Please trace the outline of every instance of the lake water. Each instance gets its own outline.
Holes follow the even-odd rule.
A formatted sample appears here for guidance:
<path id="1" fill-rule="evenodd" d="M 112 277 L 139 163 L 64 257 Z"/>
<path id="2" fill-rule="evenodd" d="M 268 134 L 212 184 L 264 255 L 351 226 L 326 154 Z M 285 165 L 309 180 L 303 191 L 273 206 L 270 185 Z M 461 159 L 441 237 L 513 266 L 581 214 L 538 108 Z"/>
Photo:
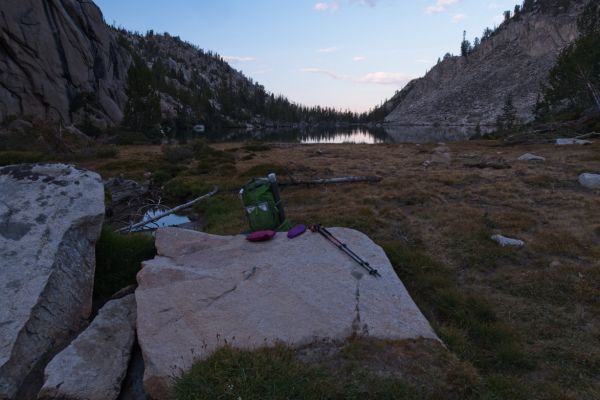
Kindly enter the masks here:
<path id="1" fill-rule="evenodd" d="M 175 214 L 171 214 L 152 222 L 151 222 L 135 230 L 136 231 L 154 230 L 163 227 L 176 226 L 188 223 L 191 221 L 188 217 Z M 141 221 L 142 222 L 149 221 L 159 215 L 165 211 L 164 209 L 151 209 L 145 213 Z"/>
<path id="2" fill-rule="evenodd" d="M 240 130 L 223 133 L 209 133 L 202 135 L 213 142 L 234 142 L 252 140 L 279 142 L 316 144 L 335 143 L 362 143 L 366 144 L 389 143 L 426 143 L 449 142 L 467 140 L 477 133 L 474 127 L 444 127 L 422 126 L 371 127 L 363 126 L 351 126 L 347 127 L 289 128 L 244 131 Z"/>

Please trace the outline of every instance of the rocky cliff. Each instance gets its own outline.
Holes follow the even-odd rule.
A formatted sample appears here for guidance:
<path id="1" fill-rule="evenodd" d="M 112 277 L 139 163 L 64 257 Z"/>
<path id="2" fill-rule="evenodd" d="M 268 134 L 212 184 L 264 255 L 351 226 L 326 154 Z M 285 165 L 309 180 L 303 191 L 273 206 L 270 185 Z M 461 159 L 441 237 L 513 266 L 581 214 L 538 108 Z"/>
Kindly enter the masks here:
<path id="1" fill-rule="evenodd" d="M 114 33 L 106 26 L 99 8 L 91 1 L 77 0 L 3 0 L 0 9 L 0 121 L 13 116 L 29 116 L 35 119 L 67 123 L 77 123 L 86 118 L 93 121 L 100 127 L 116 124 L 123 118 L 122 110 L 126 101 L 125 82 L 130 62 L 130 55 L 117 44 Z"/>
<path id="2" fill-rule="evenodd" d="M 424 77 L 412 81 L 384 105 L 390 111 L 385 119 L 386 123 L 408 125 L 493 125 L 508 96 L 512 96 L 520 121 L 531 121 L 540 88 L 561 49 L 578 37 L 577 18 L 585 1 L 576 1 L 567 10 L 563 9 L 558 12 L 535 11 L 521 14 L 502 24 L 493 35 L 485 40 L 468 56 L 447 57 L 430 70 Z"/>
<path id="3" fill-rule="evenodd" d="M 202 49 L 168 34 L 155 34 L 151 31 L 143 35 L 111 27 L 106 24 L 99 8 L 90 0 L 1 0 L 0 5 L 0 125 L 7 126 L 16 119 L 75 126 L 85 133 L 94 135 L 115 126 L 156 136 L 162 133 L 174 135 L 189 131 L 199 123 L 209 127 L 263 125 L 310 120 L 352 119 L 354 115 L 343 115 L 331 109 L 301 107 L 280 96 L 275 96 L 233 68 L 219 55 Z M 12 125 L 20 127 L 31 125 L 21 123 Z"/>

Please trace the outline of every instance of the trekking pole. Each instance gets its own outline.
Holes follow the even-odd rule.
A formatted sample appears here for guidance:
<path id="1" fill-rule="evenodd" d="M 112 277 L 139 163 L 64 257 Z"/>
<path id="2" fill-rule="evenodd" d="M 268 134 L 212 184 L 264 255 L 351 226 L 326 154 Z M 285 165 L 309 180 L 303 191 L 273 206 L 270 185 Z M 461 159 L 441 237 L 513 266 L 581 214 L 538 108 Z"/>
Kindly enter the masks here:
<path id="1" fill-rule="evenodd" d="M 377 277 L 381 277 L 378 271 L 372 267 L 371 267 L 369 263 L 365 261 L 359 256 L 351 250 L 350 250 L 346 244 L 342 242 L 333 235 L 330 231 L 318 224 L 311 227 L 312 232 L 318 232 L 342 251 L 348 255 L 357 263 L 366 270 L 367 270 L 370 275 Z"/>

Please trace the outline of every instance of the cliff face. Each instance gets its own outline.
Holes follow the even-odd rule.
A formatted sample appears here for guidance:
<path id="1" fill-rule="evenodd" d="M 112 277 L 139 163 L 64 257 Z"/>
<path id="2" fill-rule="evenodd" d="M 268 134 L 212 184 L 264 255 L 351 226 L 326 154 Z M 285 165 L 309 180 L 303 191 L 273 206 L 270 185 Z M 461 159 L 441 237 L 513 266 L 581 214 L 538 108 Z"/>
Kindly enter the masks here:
<path id="1" fill-rule="evenodd" d="M 100 10 L 92 1 L 80 0 L 2 0 L 0 7 L 0 121 L 11 116 L 28 116 L 34 119 L 68 124 L 81 122 L 84 118 L 101 128 L 118 124 L 123 116 L 122 110 L 126 101 L 125 87 L 130 60 L 129 54 L 117 44 L 114 33 L 105 24 Z"/>
<path id="2" fill-rule="evenodd" d="M 508 96 L 512 95 L 520 119 L 524 122 L 531 121 L 540 88 L 560 51 L 578 36 L 577 19 L 582 5 L 574 5 L 567 11 L 555 14 L 538 12 L 524 13 L 501 26 L 497 32 L 466 57 L 450 57 L 438 64 L 423 77 L 412 81 L 386 104 L 392 110 L 384 120 L 389 123 L 411 125 L 487 125 L 494 124 Z"/>

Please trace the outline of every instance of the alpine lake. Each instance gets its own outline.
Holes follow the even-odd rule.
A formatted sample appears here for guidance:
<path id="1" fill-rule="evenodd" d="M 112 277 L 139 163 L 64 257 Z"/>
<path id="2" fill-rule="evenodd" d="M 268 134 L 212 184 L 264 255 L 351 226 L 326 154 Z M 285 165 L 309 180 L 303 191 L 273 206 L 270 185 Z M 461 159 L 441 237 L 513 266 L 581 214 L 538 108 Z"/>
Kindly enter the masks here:
<path id="1" fill-rule="evenodd" d="M 460 126 L 378 126 L 353 125 L 349 126 L 338 126 L 295 128 L 275 128 L 240 130 L 235 130 L 208 132 L 200 135 L 212 143 L 257 141 L 287 143 L 318 144 L 370 144 L 393 143 L 429 143 L 465 141 L 485 131 L 482 127 L 479 131 L 474 127 Z"/>

